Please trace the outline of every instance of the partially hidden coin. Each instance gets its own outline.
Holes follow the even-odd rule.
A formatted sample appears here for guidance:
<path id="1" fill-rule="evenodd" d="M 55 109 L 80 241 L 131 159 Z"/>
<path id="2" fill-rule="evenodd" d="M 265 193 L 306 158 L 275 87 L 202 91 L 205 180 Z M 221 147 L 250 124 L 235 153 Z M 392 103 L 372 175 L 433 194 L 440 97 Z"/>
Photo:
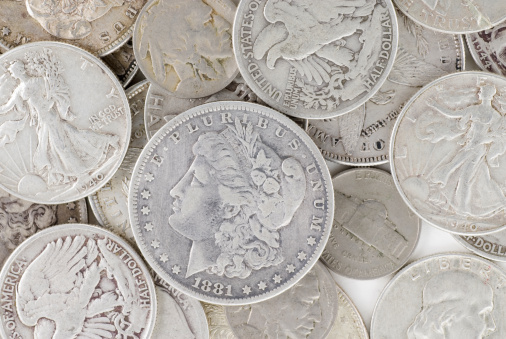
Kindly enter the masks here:
<path id="1" fill-rule="evenodd" d="M 281 293 L 297 283 L 317 261 L 327 241 L 332 221 L 334 203 L 331 180 L 326 164 L 314 144 L 300 127 L 278 112 L 256 104 L 237 102 L 221 102 L 202 105 L 181 114 L 170 121 L 152 137 L 144 149 L 135 167 L 129 193 L 129 209 L 134 235 L 143 255 L 157 273 L 167 282 L 189 295 L 203 301 L 219 304 L 246 304 L 267 299 Z"/>
<path id="2" fill-rule="evenodd" d="M 0 274 L 0 280 L 4 295 L 0 312 L 0 334 L 4 338 L 151 338 L 156 314 L 156 299 L 153 281 L 143 261 L 129 245 L 116 235 L 97 227 L 81 224 L 69 224 L 48 228 L 34 235 L 21 244 L 8 259 Z"/>
<path id="3" fill-rule="evenodd" d="M 136 74 L 139 68 L 136 60 L 134 55 L 132 43 L 131 39 L 115 51 L 101 58 L 111 69 L 115 73 L 123 87 L 126 88 L 130 83 Z"/>
<path id="4" fill-rule="evenodd" d="M 464 236 L 454 235 L 454 237 L 457 241 L 470 250 L 479 255 L 488 259 L 498 261 L 506 261 L 506 231 L 502 230 L 494 233 L 483 235 L 470 235 Z"/>
<path id="5" fill-rule="evenodd" d="M 491 72 L 506 76 L 506 21 L 492 28 L 474 33 L 467 34 L 466 38 L 470 53 L 476 63 L 482 70 Z"/>
<path id="6" fill-rule="evenodd" d="M 53 225 L 72 223 L 88 223 L 87 205 L 84 199 L 64 204 L 56 205 L 47 205 L 25 201 L 0 190 L 0 267 L 4 263 L 8 256 L 25 240 L 37 232 Z"/>
<path id="7" fill-rule="evenodd" d="M 491 28 L 500 23 L 506 19 L 506 5 L 503 1 L 469 0 L 456 1 L 450 0 L 393 0 L 399 9 L 414 21 L 430 29 L 451 34 L 463 34 L 480 31 Z"/>
<path id="8" fill-rule="evenodd" d="M 504 338 L 506 334 L 506 324 L 503 320 L 506 315 L 506 273 L 492 262 L 470 254 L 443 253 L 421 259 L 411 264 L 398 273 L 385 288 L 380 296 L 373 313 L 370 334 L 372 339 L 388 339 L 406 338 L 410 339 L 429 338 Z"/>
<path id="9" fill-rule="evenodd" d="M 397 21 L 393 5 L 390 0 L 370 1 L 321 0 L 315 7 L 312 0 L 287 1 L 269 0 L 264 1 L 248 0 L 240 2 L 234 27 L 234 49 L 239 69 L 246 82 L 258 96 L 270 106 L 286 114 L 297 117 L 318 119 L 335 117 L 351 111 L 362 105 L 376 93 L 384 82 L 393 65 L 398 41 Z"/>
<path id="10" fill-rule="evenodd" d="M 0 186 L 8 192 L 22 199 L 43 204 L 59 204 L 78 200 L 96 191 L 110 179 L 120 164 L 125 154 L 130 136 L 131 120 L 128 102 L 122 87 L 112 72 L 98 59 L 81 49 L 67 44 L 52 42 L 40 42 L 27 45 L 8 51 L 0 56 L 0 77 L 4 80 L 0 85 L 0 157 L 5 160 L 0 165 Z"/>
<path id="11" fill-rule="evenodd" d="M 148 80 L 162 88 L 169 93 L 180 98 L 199 98 L 211 95 L 223 89 L 234 79 L 238 72 L 232 45 L 232 26 L 236 8 L 235 3 L 231 0 L 151 0 L 144 6 L 134 29 L 133 40 L 134 54 L 141 70 Z"/>
<path id="12" fill-rule="evenodd" d="M 410 208 L 422 218 L 433 225 L 449 232 L 465 235 L 477 235 L 498 231 L 506 226 L 506 200 L 505 193 L 506 171 L 505 142 L 506 80 L 502 77 L 494 74 L 481 72 L 462 72 L 443 77 L 431 83 L 418 92 L 407 104 L 401 113 L 394 128 L 390 149 L 392 174 L 397 187 Z"/>
<path id="13" fill-rule="evenodd" d="M 249 305 L 225 307 L 227 319 L 235 335 L 240 339 L 255 338 L 292 338 L 325 339 L 330 332 L 334 324 L 338 310 L 338 296 L 335 282 L 330 274 L 323 264 L 318 263 L 306 275 L 293 286 L 282 294 L 267 300 Z"/>
<path id="14" fill-rule="evenodd" d="M 387 79 L 376 94 L 363 105 L 356 109 L 339 117 L 320 120 L 312 119 L 308 122 L 307 132 L 320 149 L 327 160 L 354 166 L 371 166 L 388 162 L 389 143 L 394 124 L 406 102 L 423 86 L 444 75 L 463 70 L 464 64 L 464 44 L 461 36 L 441 33 L 427 29 L 417 24 L 397 11 L 399 26 L 399 45 L 397 55 L 392 69 Z"/>
<path id="15" fill-rule="evenodd" d="M 392 273 L 399 269 L 407 262 L 417 243 L 420 231 L 420 220 L 405 204 L 397 190 L 390 173 L 378 169 L 368 168 L 358 168 L 345 171 L 333 178 L 335 208 L 334 221 L 330 237 L 321 258 L 324 263 L 334 272 L 355 279 L 375 279 Z"/>
<path id="16" fill-rule="evenodd" d="M 146 96 L 150 83 L 146 80 L 129 88 L 126 93 L 129 103 L 132 120 L 132 133 L 127 152 L 123 161 L 118 169 L 114 174 L 110 181 L 97 191 L 88 197 L 91 209 L 95 215 L 100 225 L 113 232 L 119 235 L 135 247 L 136 245 L 129 218 L 128 211 L 128 193 L 133 169 L 140 154 L 147 142 L 147 138 L 144 125 L 144 109 Z"/>

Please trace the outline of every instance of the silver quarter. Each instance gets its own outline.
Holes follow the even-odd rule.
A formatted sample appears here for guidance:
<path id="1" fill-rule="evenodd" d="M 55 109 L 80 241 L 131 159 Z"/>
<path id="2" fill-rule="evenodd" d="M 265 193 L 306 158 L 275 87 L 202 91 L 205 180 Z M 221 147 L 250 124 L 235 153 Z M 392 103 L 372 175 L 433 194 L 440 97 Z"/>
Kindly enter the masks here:
<path id="1" fill-rule="evenodd" d="M 227 87 L 219 92 L 207 97 L 194 99 L 182 99 L 169 94 L 163 89 L 153 84 L 150 85 L 147 93 L 144 113 L 145 126 L 148 138 L 149 139 L 162 127 L 169 121 L 177 115 L 187 110 L 201 105 L 205 103 L 220 101 L 244 101 L 262 103 L 246 84 L 239 74 Z"/>
<path id="2" fill-rule="evenodd" d="M 324 157 L 328 160 L 347 165 L 358 166 L 363 165 L 370 166 L 388 162 L 388 155 L 390 139 L 394 124 L 404 105 L 421 87 L 443 75 L 464 69 L 464 44 L 461 36 L 444 34 L 424 28 L 398 12 L 399 30 L 399 46 L 395 62 L 386 82 L 382 85 L 379 91 L 364 105 L 346 114 L 335 118 L 320 120 L 309 120 L 307 132 L 321 150 Z"/>
<path id="3" fill-rule="evenodd" d="M 329 240 L 321 258 L 332 271 L 345 276 L 356 279 L 373 279 L 390 274 L 401 268 L 408 260 L 417 243 L 420 231 L 420 220 L 405 204 L 396 189 L 391 175 L 387 172 L 378 169 L 366 168 L 358 168 L 343 172 L 333 178 L 335 207 L 334 222 Z"/>
<path id="4" fill-rule="evenodd" d="M 393 131 L 390 152 L 391 156 L 390 163 L 394 180 L 401 194 L 410 208 L 422 218 L 435 226 L 447 231 L 464 235 L 475 235 L 493 232 L 506 227 L 506 190 L 505 153 L 505 131 L 506 97 L 506 81 L 503 77 L 489 73 L 479 72 L 464 72 L 445 76 L 433 82 L 422 89 L 409 101 L 398 119 Z"/>
<path id="5" fill-rule="evenodd" d="M 234 27 L 234 49 L 239 69 L 246 82 L 258 96 L 270 106 L 286 114 L 297 117 L 319 119 L 338 116 L 358 108 L 376 93 L 384 82 L 393 65 L 396 52 L 398 36 L 396 14 L 390 0 L 369 1 L 321 0 L 315 7 L 312 0 L 285 1 L 273 0 L 247 0 L 240 3 Z"/>
<path id="6" fill-rule="evenodd" d="M 494 232 L 494 233 L 481 236 L 470 235 L 468 236 L 462 236 L 454 235 L 454 237 L 457 241 L 470 250 L 481 256 L 492 260 L 501 261 L 506 261 L 506 231 L 502 231 Z"/>
<path id="7" fill-rule="evenodd" d="M 209 339 L 209 330 L 206 315 L 200 302 L 188 296 L 171 286 L 161 278 L 155 274 L 154 281 L 156 286 L 157 302 L 157 318 L 151 338 L 156 339 L 176 338 L 179 339 Z"/>
<path id="8" fill-rule="evenodd" d="M 369 337 L 367 329 L 361 316 L 351 300 L 341 288 L 337 285 L 336 285 L 338 296 L 338 311 L 335 322 L 327 338 L 360 339 L 368 339 Z"/>
<path id="9" fill-rule="evenodd" d="M 471 55 L 476 63 L 481 69 L 501 75 L 506 76 L 506 23 L 502 23 L 492 28 L 475 33 L 471 33 L 466 35 L 467 44 Z"/>
<path id="10" fill-rule="evenodd" d="M 150 0 L 142 10 L 134 30 L 133 38 L 134 54 L 141 70 L 148 80 L 179 98 L 199 98 L 211 95 L 223 89 L 234 79 L 238 72 L 232 46 L 232 25 L 236 7 L 232 0 Z"/>
<path id="11" fill-rule="evenodd" d="M 451 0 L 394 0 L 394 2 L 401 11 L 416 22 L 430 29 L 451 34 L 465 34 L 491 28 L 506 19 L 506 4 L 501 1 L 475 0 L 461 0 L 457 1 Z"/>
<path id="12" fill-rule="evenodd" d="M 404 338 L 412 339 L 425 338 L 439 338 L 443 339 L 460 338 L 478 338 L 497 339 L 506 337 L 506 322 L 502 321 L 506 318 L 506 275 L 502 269 L 487 260 L 468 254 L 444 253 L 421 259 L 409 265 L 396 275 L 385 288 L 380 296 L 373 313 L 370 333 L 371 339 Z"/>
<path id="13" fill-rule="evenodd" d="M 153 281 L 141 259 L 129 245 L 113 234 L 97 227 L 81 224 L 67 225 L 50 227 L 38 233 L 21 244 L 8 259 L 0 274 L 0 280 L 4 296 L 0 313 L 0 334 L 4 338 L 149 338 L 153 329 L 156 313 L 156 299 Z"/>
<path id="14" fill-rule="evenodd" d="M 327 337 L 335 321 L 338 309 L 336 284 L 328 271 L 323 264 L 317 263 L 298 283 L 283 293 L 271 299 L 250 305 L 231 307 L 225 307 L 227 319 L 235 335 L 240 339 L 255 338 L 262 338 L 269 339 L 273 338 L 314 339 L 323 339 Z"/>
<path id="15" fill-rule="evenodd" d="M 150 83 L 146 80 L 129 88 L 126 93 L 129 103 L 132 119 L 132 131 L 130 143 L 125 157 L 122 163 L 109 182 L 93 194 L 88 197 L 90 206 L 100 225 L 106 228 L 126 240 L 135 247 L 136 245 L 128 214 L 128 194 L 132 172 L 138 158 L 147 141 L 144 125 L 144 110 L 146 94 Z"/>
<path id="16" fill-rule="evenodd" d="M 96 191 L 110 179 L 120 164 L 126 152 L 131 128 L 131 121 L 128 103 L 122 87 L 116 78 L 101 61 L 77 47 L 55 42 L 25 44 L 0 56 L 0 76 L 3 80 L 0 86 L 0 158 L 10 160 L 0 163 L 0 186 L 8 192 L 22 199 L 43 204 L 58 204 L 78 200 Z"/>
<path id="17" fill-rule="evenodd" d="M 126 88 L 132 80 L 139 68 L 135 59 L 133 49 L 132 42 L 133 41 L 129 40 L 118 49 L 112 53 L 101 58 L 111 69 L 115 73 L 119 80 L 122 85 Z"/>
<path id="18" fill-rule="evenodd" d="M 0 189 L 0 268 L 13 250 L 29 237 L 37 232 L 53 225 L 71 223 L 88 223 L 87 207 L 84 199 L 74 202 L 58 205 L 46 205 L 25 201 L 13 196 Z"/>
<path id="19" fill-rule="evenodd" d="M 237 102 L 220 102 L 202 105 L 179 115 L 164 126 L 146 145 L 135 167 L 129 194 L 129 211 L 136 241 L 147 261 L 164 280 L 185 293 L 200 300 L 217 304 L 241 305 L 264 300 L 281 293 L 291 287 L 306 274 L 317 261 L 327 241 L 331 226 L 334 202 L 331 181 L 327 166 L 313 142 L 296 124 L 278 112 L 256 104 Z"/>
<path id="20" fill-rule="evenodd" d="M 84 49 L 97 56 L 103 56 L 112 52 L 125 43 L 132 36 L 133 26 L 140 11 L 147 0 L 122 0 L 107 2 L 95 3 L 91 0 L 84 2 L 74 0 L 68 1 L 56 1 L 48 2 L 40 0 L 14 1 L 0 1 L 0 47 L 10 49 L 29 42 L 46 41 L 55 41 L 71 43 Z"/>

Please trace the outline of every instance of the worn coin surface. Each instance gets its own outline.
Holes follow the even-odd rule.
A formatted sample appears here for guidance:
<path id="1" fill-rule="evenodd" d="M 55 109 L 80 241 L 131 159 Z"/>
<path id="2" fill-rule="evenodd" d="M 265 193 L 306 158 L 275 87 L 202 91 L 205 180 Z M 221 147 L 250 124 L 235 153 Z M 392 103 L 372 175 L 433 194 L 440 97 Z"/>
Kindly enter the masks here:
<path id="1" fill-rule="evenodd" d="M 156 339 L 165 339 L 169 338 L 180 339 L 205 339 L 209 338 L 209 329 L 205 312 L 200 302 L 195 299 L 190 297 L 171 286 L 157 275 L 155 273 L 154 277 L 157 299 L 157 314 L 155 326 L 151 338 Z"/>
<path id="2" fill-rule="evenodd" d="M 228 323 L 225 311 L 225 306 L 219 305 L 215 305 L 202 302 L 203 307 L 206 315 L 209 327 L 209 339 L 235 339 L 237 338 L 234 334 L 231 328 Z"/>
<path id="3" fill-rule="evenodd" d="M 244 101 L 262 103 L 246 84 L 239 74 L 227 87 L 219 92 L 207 97 L 194 99 L 186 99 L 178 98 L 168 94 L 165 90 L 153 84 L 150 85 L 147 93 L 144 112 L 145 129 L 149 140 L 161 127 L 177 115 L 185 111 L 203 104 L 218 101 Z"/>
<path id="4" fill-rule="evenodd" d="M 44 204 L 58 204 L 78 200 L 96 191 L 110 179 L 120 164 L 125 154 L 130 136 L 131 120 L 128 102 L 122 87 L 114 75 L 101 61 L 79 48 L 70 45 L 54 42 L 40 42 L 23 46 L 9 51 L 0 57 L 0 133 L 0 158 L 5 160 L 0 165 L 0 186 L 8 192 L 22 199 Z"/>
<path id="5" fill-rule="evenodd" d="M 414 21 L 431 29 L 445 33 L 456 34 L 465 34 L 491 28 L 500 23 L 506 19 L 506 4 L 502 1 L 476 0 L 461 0 L 457 1 L 451 0 L 393 0 L 400 10 Z"/>
<path id="6" fill-rule="evenodd" d="M 389 339 L 406 338 L 410 339 L 427 338 L 478 338 L 497 339 L 506 337 L 506 275 L 502 269 L 489 261 L 469 254 L 444 253 L 421 259 L 411 264 L 398 273 L 385 288 L 380 296 L 372 317 L 370 334 L 372 339 Z"/>
<path id="7" fill-rule="evenodd" d="M 141 9 L 147 0 L 124 0 L 97 2 L 93 0 L 79 1 L 75 0 L 65 1 L 50 1 L 32 0 L 22 1 L 0 0 L 0 47 L 10 49 L 29 42 L 44 41 L 57 41 L 71 43 L 99 56 L 103 56 L 112 52 L 126 42 L 132 35 L 133 26 Z"/>
<path id="8" fill-rule="evenodd" d="M 283 1 L 275 0 L 248 0 L 240 2 L 234 27 L 234 49 L 241 74 L 255 93 L 270 106 L 286 114 L 297 117 L 318 119 L 333 117 L 349 112 L 363 104 L 376 93 L 385 80 L 393 65 L 396 52 L 398 35 L 397 22 L 393 6 L 390 0 L 368 1 L 321 0 L 315 7 L 312 0 Z"/>
<path id="9" fill-rule="evenodd" d="M 394 184 L 392 177 L 389 173 L 378 169 L 368 168 L 358 168 L 345 171 L 333 178 L 335 206 L 334 221 L 330 237 L 321 258 L 330 269 L 339 274 L 356 279 L 372 279 L 387 275 L 397 270 L 405 264 L 415 247 L 420 233 L 420 220 L 404 203 Z"/>
<path id="10" fill-rule="evenodd" d="M 217 304 L 246 304 L 267 299 L 287 290 L 303 277 L 317 261 L 327 241 L 332 221 L 334 201 L 331 181 L 327 166 L 315 145 L 300 127 L 278 112 L 256 104 L 237 102 L 221 102 L 202 105 L 179 115 L 167 123 L 146 145 L 135 167 L 129 193 L 129 211 L 136 241 L 146 259 L 159 275 L 173 286 L 198 299 Z"/>
<path id="11" fill-rule="evenodd" d="M 462 236 L 454 235 L 455 239 L 464 246 L 477 254 L 481 256 L 492 260 L 501 261 L 506 261 L 506 231 L 503 230 L 489 234 L 480 236 L 476 235 Z"/>
<path id="12" fill-rule="evenodd" d="M 501 75 L 506 76 L 506 22 L 498 25 L 492 28 L 475 33 L 466 34 L 466 38 L 470 53 L 477 65 L 483 70 L 496 73 Z"/>
<path id="13" fill-rule="evenodd" d="M 46 205 L 25 201 L 0 190 L 0 267 L 13 250 L 25 240 L 37 232 L 50 226 L 69 223 L 88 223 L 87 205 L 84 199 L 74 202 L 58 205 Z"/>
<path id="14" fill-rule="evenodd" d="M 144 110 L 146 94 L 150 83 L 146 80 L 129 88 L 126 93 L 129 102 L 132 119 L 132 131 L 131 138 L 127 152 L 122 163 L 109 182 L 93 194 L 88 197 L 90 206 L 100 225 L 117 234 L 126 240 L 132 245 L 136 246 L 128 214 L 128 194 L 132 172 L 138 158 L 147 141 L 144 123 Z"/>
<path id="15" fill-rule="evenodd" d="M 132 41 L 128 40 L 127 42 L 118 49 L 112 53 L 101 58 L 111 69 L 115 73 L 119 80 L 122 85 L 126 88 L 132 80 L 139 68 L 135 59 L 133 50 Z"/>
<path id="16" fill-rule="evenodd" d="M 131 247 L 116 235 L 97 227 L 81 224 L 69 224 L 48 228 L 34 235 L 21 244 L 8 259 L 0 274 L 0 282 L 4 296 L 0 313 L 0 331 L 2 338 L 149 338 L 153 329 L 156 313 L 156 301 L 154 285 L 148 270 L 141 259 Z"/>
<path id="17" fill-rule="evenodd" d="M 361 316 L 351 300 L 341 288 L 336 284 L 338 299 L 338 312 L 333 326 L 327 337 L 328 338 L 359 339 L 368 339 L 369 337 L 367 329 Z"/>
<path id="18" fill-rule="evenodd" d="M 462 37 L 455 35 L 450 35 L 437 32 L 424 28 L 397 11 L 399 24 L 399 45 L 396 59 L 387 80 L 376 94 L 365 104 L 347 114 L 334 118 L 319 120 L 313 119 L 308 122 L 307 132 L 320 149 L 326 159 L 347 165 L 377 165 L 388 162 L 389 143 L 394 124 L 403 106 L 421 87 L 443 75 L 462 70 L 464 66 L 464 47 Z"/>
<path id="19" fill-rule="evenodd" d="M 323 264 L 318 263 L 307 274 L 292 287 L 285 292 L 271 299 L 250 305 L 230 307 L 225 308 L 228 321 L 235 335 L 239 338 L 294 338 L 323 339 L 327 337 L 335 321 L 338 310 L 338 296 L 335 282 L 330 274 Z"/>
<path id="20" fill-rule="evenodd" d="M 506 169 L 505 145 L 506 81 L 503 77 L 489 73 L 479 72 L 463 72 L 445 76 L 431 83 L 418 92 L 407 104 L 403 110 L 394 128 L 390 150 L 392 175 L 401 194 L 411 209 L 421 217 L 435 226 L 450 232 L 466 235 L 490 233 L 506 226 L 506 200 L 505 195 Z"/>
<path id="21" fill-rule="evenodd" d="M 234 56 L 232 45 L 232 25 L 236 7 L 235 3 L 230 0 L 151 0 L 142 10 L 134 30 L 133 38 L 134 54 L 141 70 L 148 80 L 179 98 L 199 98 L 211 95 L 226 87 L 236 77 L 238 71 Z"/>

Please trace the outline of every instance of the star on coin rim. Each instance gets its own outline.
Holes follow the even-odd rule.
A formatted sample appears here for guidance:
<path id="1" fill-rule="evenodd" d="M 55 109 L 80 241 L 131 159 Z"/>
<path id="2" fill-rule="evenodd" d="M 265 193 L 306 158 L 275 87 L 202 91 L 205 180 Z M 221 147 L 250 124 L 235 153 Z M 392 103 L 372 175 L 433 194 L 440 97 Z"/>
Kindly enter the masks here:
<path id="1" fill-rule="evenodd" d="M 220 305 L 245 305 L 266 300 L 278 295 L 295 285 L 316 264 L 324 249 L 330 235 L 334 213 L 334 192 L 330 173 L 323 157 L 317 147 L 304 130 L 289 118 L 271 108 L 257 104 L 245 102 L 221 101 L 206 104 L 190 109 L 180 114 L 166 124 L 151 138 L 139 157 L 134 169 L 129 190 L 128 209 L 132 228 L 135 239 L 141 253 L 146 261 L 160 277 L 176 288 L 192 297 L 205 302 Z M 176 128 L 196 117 L 212 112 L 219 112 L 223 110 L 229 111 L 234 110 L 252 113 L 273 120 L 294 133 L 308 150 L 321 172 L 324 185 L 327 189 L 326 202 L 328 207 L 325 213 L 325 229 L 320 236 L 320 241 L 314 248 L 313 255 L 305 258 L 300 269 L 290 279 L 286 279 L 276 287 L 252 297 L 242 297 L 239 289 L 235 297 L 224 298 L 209 296 L 194 290 L 171 278 L 171 267 L 167 266 L 166 271 L 157 262 L 157 254 L 150 250 L 150 244 L 143 239 L 142 230 L 143 225 L 139 221 L 137 209 L 139 202 L 134 199 L 137 194 L 140 181 L 144 176 L 144 172 L 140 174 L 140 169 L 145 167 L 147 160 L 147 155 L 152 153 L 154 148 Z M 243 283 L 254 286 L 265 278 L 258 277 L 259 281 L 244 280 Z M 301 247 L 306 246 L 306 237 L 299 242 Z"/>

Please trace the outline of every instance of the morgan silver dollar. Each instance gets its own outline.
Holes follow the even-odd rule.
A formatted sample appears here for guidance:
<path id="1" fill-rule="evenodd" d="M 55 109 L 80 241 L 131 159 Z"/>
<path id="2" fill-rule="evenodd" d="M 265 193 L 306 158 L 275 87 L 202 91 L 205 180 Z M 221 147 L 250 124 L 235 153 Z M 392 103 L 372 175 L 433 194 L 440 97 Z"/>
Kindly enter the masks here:
<path id="1" fill-rule="evenodd" d="M 362 105 L 378 91 L 392 68 L 396 52 L 398 36 L 395 11 L 390 0 L 362 0 L 358 1 L 340 0 L 321 0 L 316 4 L 311 0 L 282 1 L 278 0 L 246 0 L 241 2 L 238 8 L 234 26 L 234 49 L 239 69 L 246 82 L 257 95 L 270 106 L 284 113 L 295 117 L 320 119 L 342 115 Z"/>
<path id="2" fill-rule="evenodd" d="M 46 204 L 56 204 L 74 201 L 93 193 L 107 182 L 119 166 L 125 154 L 130 136 L 131 120 L 128 102 L 122 87 L 112 72 L 100 61 L 80 48 L 56 42 L 41 42 L 27 45 L 9 51 L 0 57 L 0 119 L 0 158 L 5 160 L 0 165 L 0 186 L 8 192 L 25 200 Z"/>
<path id="3" fill-rule="evenodd" d="M 220 102 L 200 106 L 179 115 L 164 126 L 146 145 L 135 167 L 129 194 L 129 210 L 135 238 L 145 258 L 159 275 L 170 284 L 193 297 L 211 303 L 240 305 L 265 300 L 287 290 L 303 277 L 317 261 L 327 241 L 332 221 L 334 203 L 331 179 L 326 164 L 314 144 L 300 127 L 278 112 L 256 104 L 236 102 Z"/>
<path id="4" fill-rule="evenodd" d="M 156 313 L 156 301 L 154 285 L 148 270 L 133 249 L 118 237 L 111 233 L 97 227 L 81 224 L 50 227 L 38 233 L 21 244 L 13 253 L 5 264 L 0 274 L 0 281 L 3 297 L 1 302 L 0 319 L 0 333 L 3 338 L 46 338 L 58 339 L 81 338 L 120 338 L 149 339 L 153 329 Z"/>

